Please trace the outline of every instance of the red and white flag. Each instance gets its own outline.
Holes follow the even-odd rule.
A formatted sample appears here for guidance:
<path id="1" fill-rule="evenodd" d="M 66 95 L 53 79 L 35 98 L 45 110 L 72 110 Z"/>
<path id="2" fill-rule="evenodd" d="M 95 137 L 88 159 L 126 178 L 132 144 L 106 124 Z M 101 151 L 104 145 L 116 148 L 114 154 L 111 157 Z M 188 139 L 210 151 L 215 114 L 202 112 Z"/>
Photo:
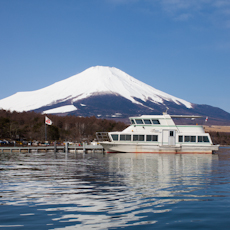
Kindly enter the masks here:
<path id="1" fill-rule="evenodd" d="M 50 125 L 52 125 L 53 122 L 46 116 L 45 117 L 45 124 Z"/>
<path id="2" fill-rule="evenodd" d="M 208 120 L 208 117 L 206 117 L 205 122 L 209 121 Z"/>

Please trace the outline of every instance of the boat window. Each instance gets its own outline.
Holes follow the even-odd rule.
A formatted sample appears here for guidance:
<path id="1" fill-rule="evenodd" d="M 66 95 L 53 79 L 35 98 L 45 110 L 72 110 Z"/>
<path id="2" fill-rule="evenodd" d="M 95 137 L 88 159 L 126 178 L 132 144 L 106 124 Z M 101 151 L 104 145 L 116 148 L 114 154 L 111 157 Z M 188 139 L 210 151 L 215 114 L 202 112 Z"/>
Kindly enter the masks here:
<path id="1" fill-rule="evenodd" d="M 144 119 L 144 123 L 147 124 L 152 124 L 150 119 Z"/>
<path id="2" fill-rule="evenodd" d="M 208 136 L 198 136 L 198 142 L 209 142 L 209 140 Z"/>
<path id="3" fill-rule="evenodd" d="M 158 141 L 158 135 L 152 135 L 152 141 Z"/>
<path id="4" fill-rule="evenodd" d="M 179 136 L 179 142 L 183 142 L 183 136 Z"/>
<path id="5" fill-rule="evenodd" d="M 147 135 L 146 137 L 146 141 L 151 141 L 151 136 L 153 135 Z"/>
<path id="6" fill-rule="evenodd" d="M 196 136 L 191 136 L 191 142 L 196 142 Z"/>
<path id="7" fill-rule="evenodd" d="M 185 136 L 185 142 L 196 142 L 196 136 Z"/>
<path id="8" fill-rule="evenodd" d="M 134 124 L 135 124 L 134 120 L 132 119 L 131 118 L 131 123 Z"/>
<path id="9" fill-rule="evenodd" d="M 155 124 L 160 124 L 159 120 L 152 119 L 152 123 Z"/>
<path id="10" fill-rule="evenodd" d="M 133 135 L 133 141 L 144 141 L 144 135 Z"/>
<path id="11" fill-rule="evenodd" d="M 120 135 L 120 141 L 124 141 L 125 139 L 125 135 Z"/>
<path id="12" fill-rule="evenodd" d="M 120 136 L 120 141 L 131 141 L 131 135 L 123 134 L 121 135 Z"/>
<path id="13" fill-rule="evenodd" d="M 118 141 L 118 134 L 112 134 L 111 136 L 113 140 L 114 141 Z"/>
<path id="14" fill-rule="evenodd" d="M 139 141 L 144 141 L 144 135 L 139 135 Z"/>
<path id="15" fill-rule="evenodd" d="M 190 136 L 185 136 L 185 142 L 190 142 Z"/>
<path id="16" fill-rule="evenodd" d="M 143 124 L 143 123 L 142 119 L 137 119 L 135 120 L 137 124 Z"/>
<path id="17" fill-rule="evenodd" d="M 146 141 L 158 141 L 158 135 L 147 135 L 146 137 Z"/>

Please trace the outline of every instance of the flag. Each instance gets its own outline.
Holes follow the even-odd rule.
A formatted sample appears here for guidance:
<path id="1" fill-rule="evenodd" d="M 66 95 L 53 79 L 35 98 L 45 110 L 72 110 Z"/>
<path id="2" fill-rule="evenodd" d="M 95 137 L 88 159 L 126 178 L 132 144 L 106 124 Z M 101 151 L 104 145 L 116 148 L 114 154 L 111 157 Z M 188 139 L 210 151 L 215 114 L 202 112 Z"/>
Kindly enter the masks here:
<path id="1" fill-rule="evenodd" d="M 46 116 L 45 117 L 45 124 L 50 125 L 52 125 L 52 121 Z"/>
<path id="2" fill-rule="evenodd" d="M 205 122 L 209 121 L 208 120 L 208 117 L 206 117 Z"/>

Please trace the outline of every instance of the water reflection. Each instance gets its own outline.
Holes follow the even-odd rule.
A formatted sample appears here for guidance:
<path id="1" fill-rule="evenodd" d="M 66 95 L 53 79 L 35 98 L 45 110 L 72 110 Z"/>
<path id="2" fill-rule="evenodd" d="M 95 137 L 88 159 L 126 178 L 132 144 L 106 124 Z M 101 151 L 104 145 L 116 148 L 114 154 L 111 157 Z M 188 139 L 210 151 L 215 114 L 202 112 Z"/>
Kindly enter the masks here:
<path id="1" fill-rule="evenodd" d="M 23 229 L 32 227 L 25 220 L 35 219 L 39 213 L 39 227 L 46 229 L 56 229 L 60 228 L 71 229 L 75 227 L 84 229 L 104 229 L 118 227 L 160 225 L 165 225 L 166 214 L 173 216 L 174 211 L 180 202 L 198 202 L 213 198 L 217 193 L 209 192 L 207 188 L 213 183 L 213 176 L 219 161 L 218 155 L 203 155 L 145 154 L 130 153 L 126 154 L 69 154 L 59 153 L 55 155 L 51 153 L 43 154 L 16 154 L 1 155 L 0 175 L 1 185 L 1 198 L 2 212 L 9 210 L 14 218 L 13 225 L 22 226 Z M 0 227 L 10 225 L 7 221 L 1 220 Z M 18 216 L 15 207 L 22 207 Z M 168 224 L 173 220 L 167 219 Z"/>

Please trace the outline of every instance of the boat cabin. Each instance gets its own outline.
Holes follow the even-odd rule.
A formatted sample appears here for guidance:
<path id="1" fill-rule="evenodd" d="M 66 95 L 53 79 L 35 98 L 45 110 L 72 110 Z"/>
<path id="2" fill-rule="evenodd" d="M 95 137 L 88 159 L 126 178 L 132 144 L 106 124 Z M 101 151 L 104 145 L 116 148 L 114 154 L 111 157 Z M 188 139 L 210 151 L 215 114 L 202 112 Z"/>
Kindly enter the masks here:
<path id="1" fill-rule="evenodd" d="M 166 144 L 169 145 L 173 145 L 183 143 L 212 143 L 209 134 L 206 134 L 202 126 L 194 125 L 175 125 L 174 121 L 173 121 L 172 117 L 181 118 L 189 118 L 191 119 L 200 118 L 200 116 L 180 116 L 170 115 L 166 115 L 148 115 L 150 116 L 143 115 L 140 117 L 131 117 L 130 119 L 131 125 L 121 132 L 110 132 L 109 134 L 110 141 L 123 141 L 146 142 L 156 142 L 157 144 L 161 143 L 162 145 Z"/>

